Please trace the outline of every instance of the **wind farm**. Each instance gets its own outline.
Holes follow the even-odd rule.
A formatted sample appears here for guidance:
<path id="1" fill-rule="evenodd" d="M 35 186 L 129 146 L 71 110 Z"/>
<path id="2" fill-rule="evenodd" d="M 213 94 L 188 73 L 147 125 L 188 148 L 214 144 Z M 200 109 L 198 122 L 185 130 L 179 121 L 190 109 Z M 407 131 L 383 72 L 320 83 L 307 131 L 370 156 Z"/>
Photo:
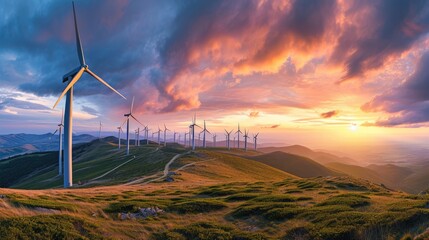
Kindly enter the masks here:
<path id="1" fill-rule="evenodd" d="M 429 85 L 429 3 L 422 1 L 396 1 L 376 0 L 371 2 L 330 0 L 310 1 L 223 1 L 46 1 L 9 2 L 3 6 L 0 21 L 0 133 L 0 239 L 56 239 L 251 240 L 289 239 L 305 240 L 344 239 L 429 239 L 429 121 L 427 105 L 429 99 L 425 90 Z"/>

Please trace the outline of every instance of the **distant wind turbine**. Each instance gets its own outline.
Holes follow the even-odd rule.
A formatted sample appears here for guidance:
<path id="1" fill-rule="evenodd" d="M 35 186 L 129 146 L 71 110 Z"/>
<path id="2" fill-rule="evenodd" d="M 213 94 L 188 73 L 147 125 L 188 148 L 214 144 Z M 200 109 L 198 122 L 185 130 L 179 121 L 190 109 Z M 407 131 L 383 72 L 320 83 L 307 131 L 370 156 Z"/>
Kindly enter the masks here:
<path id="1" fill-rule="evenodd" d="M 203 133 L 203 148 L 206 148 L 206 133 L 212 134 L 207 130 L 206 126 L 206 122 L 204 119 L 204 127 L 202 132 L 200 133 Z"/>
<path id="2" fill-rule="evenodd" d="M 238 123 L 238 130 L 236 131 L 237 137 L 237 145 L 238 143 L 237 148 L 240 149 L 240 132 L 242 135 L 241 129 L 240 131 L 240 126 Z"/>
<path id="3" fill-rule="evenodd" d="M 167 131 L 171 131 L 171 130 L 167 128 L 165 124 L 164 125 L 164 147 L 166 147 L 167 143 L 166 135 Z"/>
<path id="4" fill-rule="evenodd" d="M 226 133 L 225 136 L 226 134 L 226 141 L 228 150 L 230 150 L 230 136 L 233 131 L 234 130 L 229 131 L 229 132 L 225 129 L 224 129 Z M 235 142 L 235 139 L 234 140 Z"/>
<path id="5" fill-rule="evenodd" d="M 256 135 L 253 135 L 254 143 L 254 150 L 257 150 L 257 138 L 259 134 L 258 132 Z"/>
<path id="6" fill-rule="evenodd" d="M 146 127 L 145 125 L 144 129 L 146 141 L 146 145 L 150 144 L 149 143 L 149 136 L 148 138 L 149 134 L 149 130 L 150 130 L 147 125 Z"/>
<path id="7" fill-rule="evenodd" d="M 213 147 L 216 147 L 216 139 L 217 135 L 215 134 L 213 134 Z"/>
<path id="8" fill-rule="evenodd" d="M 161 142 L 160 141 L 160 134 L 162 131 L 159 127 L 158 125 L 158 133 L 157 131 L 158 135 L 158 144 L 159 146 Z"/>
<path id="9" fill-rule="evenodd" d="M 118 150 L 122 149 L 121 148 L 121 133 L 123 133 L 123 132 L 122 128 L 126 121 L 126 119 L 118 128 L 117 126 L 118 132 Z"/>
<path id="10" fill-rule="evenodd" d="M 125 154 L 129 155 L 129 150 L 130 146 L 129 144 L 130 140 L 129 131 L 130 126 L 129 126 L 130 121 L 130 117 L 134 119 L 137 122 L 143 126 L 145 126 L 132 114 L 134 102 L 134 97 L 133 97 L 130 109 L 130 112 L 123 115 L 126 117 L 127 127 L 126 136 L 127 140 L 127 153 Z"/>
<path id="11" fill-rule="evenodd" d="M 184 135 L 184 145 L 186 148 L 187 144 L 187 140 L 186 136 L 189 135 L 189 132 L 185 132 Z"/>
<path id="12" fill-rule="evenodd" d="M 84 71 L 100 82 L 125 99 L 126 98 L 101 78 L 89 69 L 89 68 L 85 61 L 83 50 L 78 29 L 77 24 L 74 2 L 73 3 L 73 11 L 75 31 L 77 47 L 77 51 L 80 64 L 80 66 L 74 69 L 68 73 L 63 76 L 63 82 L 68 82 L 67 86 L 63 91 L 60 96 L 54 104 L 53 108 L 55 108 L 63 97 L 67 94 L 66 99 L 65 107 L 64 130 L 64 141 L 65 145 L 64 154 L 64 186 L 65 188 L 73 186 L 72 165 L 72 125 L 73 91 L 73 87 L 76 83 L 81 77 Z"/>
<path id="13" fill-rule="evenodd" d="M 173 138 L 173 142 L 176 143 L 176 136 L 178 133 L 174 131 Z"/>
<path id="14" fill-rule="evenodd" d="M 248 134 L 248 130 L 247 132 L 245 128 L 245 134 L 243 135 L 244 139 L 244 148 L 246 152 L 247 150 L 247 139 L 249 138 Z"/>
<path id="15" fill-rule="evenodd" d="M 196 122 L 196 114 L 194 114 L 194 118 L 192 120 L 192 124 L 189 126 L 191 131 L 192 141 L 192 150 L 195 150 L 195 126 L 199 127 L 201 127 L 197 125 Z"/>
<path id="16" fill-rule="evenodd" d="M 52 135 L 56 135 L 55 134 L 58 130 L 59 134 L 59 153 L 58 160 L 59 162 L 58 167 L 59 165 L 58 173 L 60 176 L 64 173 L 62 172 L 63 168 L 62 164 L 63 158 L 62 140 L 62 132 L 63 122 L 64 114 L 62 110 L 62 114 L 61 121 L 58 125 L 58 129 L 56 129 Z"/>

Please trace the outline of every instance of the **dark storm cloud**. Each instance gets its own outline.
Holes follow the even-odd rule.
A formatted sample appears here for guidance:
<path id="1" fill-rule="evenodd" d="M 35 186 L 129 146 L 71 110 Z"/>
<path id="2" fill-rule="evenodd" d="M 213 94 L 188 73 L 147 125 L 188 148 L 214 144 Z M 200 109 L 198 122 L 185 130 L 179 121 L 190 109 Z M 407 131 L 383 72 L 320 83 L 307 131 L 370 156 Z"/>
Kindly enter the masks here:
<path id="1" fill-rule="evenodd" d="M 319 115 L 323 118 L 330 118 L 335 116 L 339 114 L 339 111 L 335 110 L 331 110 L 333 111 L 324 112 L 326 113 L 322 113 Z"/>
<path id="2" fill-rule="evenodd" d="M 429 91 L 428 93 L 429 85 L 429 52 L 428 52 L 422 56 L 418 64 L 414 73 L 403 83 L 397 87 L 377 96 L 372 100 L 361 107 L 363 111 L 372 112 L 384 111 L 392 115 L 387 119 L 380 119 L 373 125 L 380 126 L 391 126 L 419 124 L 429 121 Z"/>
<path id="3" fill-rule="evenodd" d="M 2 13 L 7 13 L 7 17 L 0 19 L 1 28 L 0 43 L 0 58 L 4 52 L 11 56 L 0 64 L 0 73 L 6 73 L 1 80 L 1 85 L 16 86 L 21 90 L 39 95 L 58 95 L 65 87 L 61 80 L 63 74 L 78 66 L 72 15 L 71 4 L 60 1 L 42 2 L 15 2 L 15 4 L 7 4 Z M 98 74 L 114 87 L 120 90 L 132 84 L 141 77 L 142 71 L 152 65 L 156 56 L 153 45 L 157 42 L 160 35 L 156 27 L 167 11 L 159 11 L 165 6 L 165 2 L 128 1 L 110 0 L 102 3 L 95 1 L 77 1 L 76 6 L 79 28 L 86 60 L 92 70 Z M 78 82 L 80 88 L 76 95 L 112 94 L 109 89 L 100 86 L 98 82 L 92 79 L 84 78 Z"/>
<path id="4" fill-rule="evenodd" d="M 429 2 L 424 0 L 409 1 L 397 0 L 381 0 L 377 1 L 355 1 L 347 11 L 345 16 L 348 21 L 343 28 L 343 31 L 338 39 L 336 48 L 331 58 L 332 61 L 338 63 L 344 63 L 346 72 L 343 78 L 340 82 L 356 77 L 362 77 L 367 71 L 380 68 L 391 56 L 397 56 L 410 48 L 413 43 L 417 41 L 420 37 L 426 34 L 429 28 Z"/>

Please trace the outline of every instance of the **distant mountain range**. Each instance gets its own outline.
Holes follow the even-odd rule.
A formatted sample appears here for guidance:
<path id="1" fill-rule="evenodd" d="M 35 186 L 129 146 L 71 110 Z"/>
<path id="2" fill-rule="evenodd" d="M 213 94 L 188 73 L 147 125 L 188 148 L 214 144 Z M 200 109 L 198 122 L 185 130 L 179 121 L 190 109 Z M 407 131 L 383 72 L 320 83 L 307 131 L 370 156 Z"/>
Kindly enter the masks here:
<path id="1" fill-rule="evenodd" d="M 43 151 L 50 151 L 58 149 L 58 140 L 59 135 L 52 135 L 51 133 L 43 134 L 29 134 L 19 133 L 21 134 L 16 134 L 0 135 L 0 160 L 13 156 L 28 153 Z M 79 135 L 73 135 L 73 144 L 80 143 L 89 142 L 97 138 L 91 135 L 87 134 L 83 134 Z"/>

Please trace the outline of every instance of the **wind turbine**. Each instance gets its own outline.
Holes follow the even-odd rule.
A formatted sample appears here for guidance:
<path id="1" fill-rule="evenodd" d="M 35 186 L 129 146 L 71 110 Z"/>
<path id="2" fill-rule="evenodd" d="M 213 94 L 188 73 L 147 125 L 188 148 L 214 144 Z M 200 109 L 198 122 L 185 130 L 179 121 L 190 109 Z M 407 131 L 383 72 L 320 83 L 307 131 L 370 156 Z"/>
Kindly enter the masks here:
<path id="1" fill-rule="evenodd" d="M 213 147 L 216 147 L 216 139 L 217 135 L 215 134 L 213 134 Z"/>
<path id="2" fill-rule="evenodd" d="M 63 168 L 62 163 L 63 158 L 62 151 L 62 132 L 63 122 L 63 118 L 64 116 L 62 111 L 62 116 L 60 124 L 58 124 L 58 129 L 56 129 L 52 135 L 56 135 L 55 134 L 58 130 L 59 134 L 59 155 L 58 159 L 59 163 L 59 168 L 58 172 L 60 176 L 61 175 L 63 174 L 62 172 Z"/>
<path id="3" fill-rule="evenodd" d="M 162 131 L 159 127 L 158 125 L 158 133 L 157 131 L 158 135 L 158 145 L 160 145 L 160 134 Z"/>
<path id="4" fill-rule="evenodd" d="M 226 133 L 227 134 L 225 134 L 227 139 L 226 140 L 228 150 L 230 150 L 230 136 L 233 131 L 232 129 L 229 133 L 226 129 L 224 129 Z"/>
<path id="5" fill-rule="evenodd" d="M 253 135 L 254 143 L 254 149 L 256 152 L 257 148 L 257 138 L 259 134 L 258 132 L 256 135 Z"/>
<path id="6" fill-rule="evenodd" d="M 237 146 L 238 150 L 240 147 L 240 132 L 242 135 L 241 129 L 240 131 L 240 126 L 238 123 L 238 130 L 236 132 L 237 136 L 237 140 L 238 146 L 237 144 L 238 148 Z"/>
<path id="7" fill-rule="evenodd" d="M 185 132 L 184 135 L 184 144 L 185 148 L 187 144 L 187 140 L 186 136 L 189 135 L 189 132 Z"/>
<path id="8" fill-rule="evenodd" d="M 206 126 L 206 122 L 204 119 L 204 128 L 202 132 L 200 133 L 203 133 L 203 148 L 206 148 L 206 132 L 210 134 L 212 134 L 207 130 Z"/>
<path id="9" fill-rule="evenodd" d="M 201 142 L 201 133 L 202 133 L 201 131 L 198 135 L 198 143 L 197 144 L 200 148 L 201 144 L 200 146 Z"/>
<path id="10" fill-rule="evenodd" d="M 171 130 L 167 128 L 165 124 L 164 125 L 164 147 L 166 147 L 167 143 L 166 135 L 167 131 L 171 131 Z"/>
<path id="11" fill-rule="evenodd" d="M 181 136 L 179 132 L 178 135 L 178 142 L 180 145 Z"/>
<path id="12" fill-rule="evenodd" d="M 129 141 L 130 143 L 129 133 L 130 117 L 134 119 L 137 122 L 143 126 L 143 124 L 132 114 L 134 102 L 134 97 L 133 97 L 130 109 L 130 112 L 126 114 L 123 115 L 128 118 L 126 119 L 127 125 L 127 130 L 126 134 L 127 142 L 127 153 L 125 154 L 129 155 L 129 146 L 130 148 Z"/>
<path id="13" fill-rule="evenodd" d="M 176 143 L 176 136 L 178 133 L 174 131 L 174 133 L 173 142 Z"/>
<path id="14" fill-rule="evenodd" d="M 154 135 L 158 132 L 153 132 L 152 135 L 152 139 L 154 139 Z"/>
<path id="15" fill-rule="evenodd" d="M 194 114 L 194 118 L 192 119 L 192 123 L 189 127 L 191 132 L 192 132 L 192 150 L 195 150 L 195 126 L 199 127 L 201 127 L 197 125 L 196 122 L 196 114 Z"/>
<path id="16" fill-rule="evenodd" d="M 73 88 L 76 83 L 81 77 L 84 71 L 100 82 L 125 99 L 126 98 L 101 78 L 89 69 L 89 68 L 85 61 L 83 50 L 78 29 L 77 24 L 74 2 L 72 3 L 73 9 L 74 22 L 77 48 L 77 52 L 80 64 L 80 66 L 74 69 L 68 73 L 63 76 L 63 82 L 68 82 L 67 86 L 63 91 L 60 96 L 54 104 L 53 108 L 55 108 L 63 97 L 67 94 L 66 99 L 65 107 L 64 130 L 64 141 L 65 145 L 64 152 L 64 186 L 65 188 L 73 186 L 72 167 L 72 133 L 73 131 L 72 126 L 73 92 Z"/>
<path id="17" fill-rule="evenodd" d="M 102 124 L 100 120 L 99 125 L 99 140 L 101 140 L 101 134 Z"/>
<path id="18" fill-rule="evenodd" d="M 244 148 L 246 152 L 247 150 L 247 139 L 249 138 L 248 134 L 248 130 L 247 132 L 245 128 L 245 134 L 243 135 L 244 139 Z"/>
<path id="19" fill-rule="evenodd" d="M 148 134 L 149 136 L 149 131 L 148 126 L 145 126 L 144 129 L 146 141 L 146 145 L 150 144 L 149 143 L 149 139 Z"/>
<path id="20" fill-rule="evenodd" d="M 118 128 L 117 126 L 118 132 L 118 150 L 122 149 L 121 148 L 121 133 L 123 132 L 122 127 L 123 126 L 119 126 Z"/>

